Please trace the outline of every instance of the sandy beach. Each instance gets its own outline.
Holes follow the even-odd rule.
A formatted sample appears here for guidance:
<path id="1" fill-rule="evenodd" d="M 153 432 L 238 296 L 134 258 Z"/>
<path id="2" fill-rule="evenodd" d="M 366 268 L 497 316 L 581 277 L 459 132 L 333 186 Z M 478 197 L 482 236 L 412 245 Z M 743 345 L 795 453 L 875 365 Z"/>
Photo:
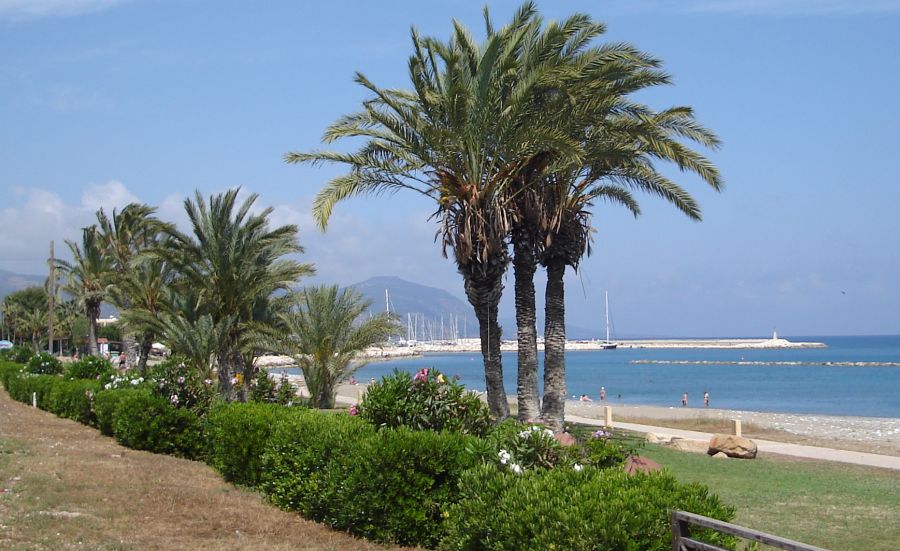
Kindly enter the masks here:
<path id="1" fill-rule="evenodd" d="M 660 424 L 697 420 L 715 422 L 727 425 L 731 419 L 740 419 L 744 427 L 744 434 L 751 434 L 756 428 L 765 433 L 766 438 L 785 441 L 890 455 L 900 456 L 900 418 L 838 416 L 810 414 L 776 413 L 706 408 L 645 406 L 617 404 L 613 402 L 583 402 L 569 399 L 566 406 L 566 413 L 596 419 L 603 419 L 603 405 L 612 406 L 614 424 L 616 419 L 645 423 L 656 421 Z"/>
<path id="2" fill-rule="evenodd" d="M 702 422 L 727 426 L 732 418 L 742 420 L 745 435 L 761 437 L 772 440 L 896 456 L 900 456 L 900 418 L 865 417 L 759 412 L 710 408 L 672 407 L 621 404 L 614 402 L 581 402 L 577 400 L 567 400 L 565 414 L 595 419 L 603 419 L 603 405 L 612 406 L 614 425 L 616 420 L 645 424 L 677 425 L 698 420 Z M 345 384 L 339 385 L 337 392 L 339 404 L 348 405 L 356 403 L 364 396 L 367 385 L 365 381 L 355 385 Z M 290 376 L 291 381 L 300 388 L 301 396 L 306 390 L 301 376 Z M 515 396 L 510 396 L 510 405 L 515 407 Z"/>

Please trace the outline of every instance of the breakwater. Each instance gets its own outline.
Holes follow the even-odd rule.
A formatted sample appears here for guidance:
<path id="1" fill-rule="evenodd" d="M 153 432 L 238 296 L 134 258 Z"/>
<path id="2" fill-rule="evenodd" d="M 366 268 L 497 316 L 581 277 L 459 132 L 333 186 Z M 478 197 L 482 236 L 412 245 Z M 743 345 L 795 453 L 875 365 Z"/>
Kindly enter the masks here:
<path id="1" fill-rule="evenodd" d="M 632 364 L 675 365 L 722 365 L 745 366 L 817 366 L 840 367 L 900 367 L 900 362 L 840 361 L 742 361 L 706 360 L 657 360 L 639 359 L 628 362 Z"/>

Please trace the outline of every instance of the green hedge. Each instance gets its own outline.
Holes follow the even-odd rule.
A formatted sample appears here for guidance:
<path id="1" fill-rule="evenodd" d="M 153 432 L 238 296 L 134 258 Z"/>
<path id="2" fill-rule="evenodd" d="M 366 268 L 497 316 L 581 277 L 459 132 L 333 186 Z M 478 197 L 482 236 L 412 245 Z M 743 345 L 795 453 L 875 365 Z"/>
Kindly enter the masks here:
<path id="1" fill-rule="evenodd" d="M 88 380 L 67 381 L 58 378 L 51 385 L 45 399 L 46 403 L 43 408 L 62 417 L 74 420 L 87 425 L 96 426 L 97 420 L 92 407 L 94 397 L 100 392 L 101 386 L 98 381 Z"/>
<path id="2" fill-rule="evenodd" d="M 2 383 L 4 387 L 8 389 L 10 378 L 17 376 L 21 373 L 24 367 L 20 364 L 9 361 L 0 360 L 0 383 Z"/>
<path id="3" fill-rule="evenodd" d="M 520 476 L 489 465 L 466 472 L 460 484 L 461 499 L 447 511 L 446 534 L 439 547 L 448 550 L 490 550 L 503 551 L 562 549 L 577 551 L 585 550 L 661 551 L 671 549 L 671 533 L 670 510 L 681 509 L 723 520 L 733 519 L 734 509 L 725 506 L 704 487 L 696 484 L 681 484 L 668 472 L 630 475 L 619 469 L 563 469 L 527 471 Z M 704 534 L 704 540 L 734 549 L 734 540 L 721 535 Z"/>
<path id="4" fill-rule="evenodd" d="M 107 436 L 114 436 L 114 428 L 117 409 L 121 401 L 131 394 L 136 393 L 145 392 L 144 390 L 136 389 L 117 389 L 113 390 L 105 390 L 97 394 L 94 399 L 94 410 L 97 420 L 97 425 L 101 433 Z"/>
<path id="5" fill-rule="evenodd" d="M 443 534 L 442 511 L 458 499 L 458 482 L 464 471 L 476 465 L 477 458 L 465 450 L 474 437 L 456 433 L 439 433 L 401 428 L 381 431 L 377 434 L 360 439 L 351 451 L 337 458 L 337 463 L 327 470 L 332 476 L 328 487 L 337 487 L 326 521 L 333 526 L 376 541 L 435 547 Z"/>
<path id="6" fill-rule="evenodd" d="M 176 408 L 163 398 L 152 394 L 148 389 L 129 393 L 119 399 L 113 414 L 113 432 L 118 442 L 130 448 L 168 454 L 188 458 L 200 458 L 203 454 L 203 436 L 201 419 L 189 410 Z"/>
<path id="7" fill-rule="evenodd" d="M 336 460 L 351 455 L 363 439 L 375 433 L 375 427 L 356 417 L 338 414 L 326 414 L 308 411 L 284 420 L 272 434 L 262 459 L 262 478 L 261 485 L 273 503 L 285 509 L 298 511 L 308 518 L 319 520 L 325 520 L 332 500 L 341 498 L 333 495 L 341 490 L 336 482 L 340 477 L 328 471 L 341 467 Z"/>
<path id="8" fill-rule="evenodd" d="M 242 485 L 255 486 L 260 483 L 262 472 L 262 456 L 271 436 L 281 421 L 292 415 L 296 415 L 300 410 L 273 404 L 258 403 L 230 404 L 221 403 L 214 406 L 206 417 L 205 422 L 207 453 L 207 462 L 223 475 L 225 479 Z"/>

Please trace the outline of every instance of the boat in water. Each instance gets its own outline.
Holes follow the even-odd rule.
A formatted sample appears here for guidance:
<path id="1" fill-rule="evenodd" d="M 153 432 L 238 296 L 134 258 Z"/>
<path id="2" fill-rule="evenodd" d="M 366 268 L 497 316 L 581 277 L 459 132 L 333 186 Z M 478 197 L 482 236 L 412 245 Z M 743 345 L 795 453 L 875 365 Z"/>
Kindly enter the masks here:
<path id="1" fill-rule="evenodd" d="M 608 290 L 605 293 L 605 311 L 606 333 L 606 337 L 605 341 L 601 343 L 601 349 L 605 350 L 616 349 L 619 344 L 610 340 L 610 327 L 609 318 L 608 295 Z"/>

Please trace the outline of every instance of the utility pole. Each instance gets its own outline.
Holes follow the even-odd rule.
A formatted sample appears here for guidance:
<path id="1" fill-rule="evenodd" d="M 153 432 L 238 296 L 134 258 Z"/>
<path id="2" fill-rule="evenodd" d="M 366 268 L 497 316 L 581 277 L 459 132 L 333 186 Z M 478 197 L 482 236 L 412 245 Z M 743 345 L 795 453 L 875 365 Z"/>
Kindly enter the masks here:
<path id="1" fill-rule="evenodd" d="M 56 288 L 55 265 L 54 242 L 52 239 L 50 244 L 48 264 L 49 268 L 48 301 L 48 345 L 50 354 L 53 354 L 54 332 L 54 316 Z"/>

